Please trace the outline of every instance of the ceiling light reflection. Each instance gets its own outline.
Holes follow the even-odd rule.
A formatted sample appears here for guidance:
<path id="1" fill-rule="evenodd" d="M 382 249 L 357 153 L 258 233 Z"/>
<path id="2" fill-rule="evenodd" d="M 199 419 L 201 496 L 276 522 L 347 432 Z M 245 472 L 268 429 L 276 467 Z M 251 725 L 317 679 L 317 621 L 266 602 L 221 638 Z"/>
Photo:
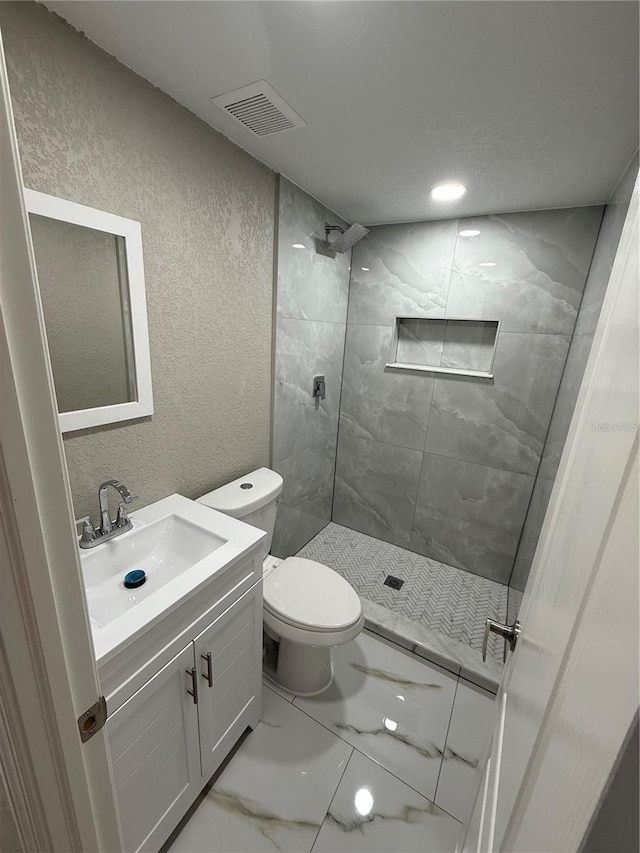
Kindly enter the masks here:
<path id="1" fill-rule="evenodd" d="M 368 816 L 372 810 L 374 801 L 372 793 L 368 788 L 360 788 L 356 793 L 354 799 L 355 810 L 362 816 Z"/>
<path id="2" fill-rule="evenodd" d="M 497 263 L 493 262 L 482 262 L 478 264 L 480 265 L 478 266 L 485 267 L 495 267 Z"/>
<path id="3" fill-rule="evenodd" d="M 368 271 L 371 269 L 366 267 L 361 267 L 361 270 L 364 271 Z"/>
<path id="4" fill-rule="evenodd" d="M 306 248 L 305 244 L 299 243 L 296 243 L 292 244 L 292 247 L 298 249 L 304 249 Z"/>
<path id="5" fill-rule="evenodd" d="M 459 236 L 466 237 L 473 237 L 481 235 L 481 231 L 477 229 L 465 229 L 458 232 Z"/>
<path id="6" fill-rule="evenodd" d="M 395 721 L 387 717 L 383 718 L 383 723 L 386 729 L 392 732 L 396 731 L 398 727 L 398 723 Z"/>
<path id="7" fill-rule="evenodd" d="M 463 184 L 455 182 L 441 183 L 433 187 L 430 193 L 431 197 L 436 201 L 454 201 L 459 199 L 467 193 L 467 189 Z"/>

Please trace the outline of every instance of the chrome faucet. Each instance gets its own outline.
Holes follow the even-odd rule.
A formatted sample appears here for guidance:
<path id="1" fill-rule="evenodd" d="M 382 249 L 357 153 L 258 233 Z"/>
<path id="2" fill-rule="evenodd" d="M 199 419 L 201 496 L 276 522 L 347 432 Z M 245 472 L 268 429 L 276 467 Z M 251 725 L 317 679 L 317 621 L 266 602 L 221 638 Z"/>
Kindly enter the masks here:
<path id="1" fill-rule="evenodd" d="M 100 527 L 97 531 L 88 516 L 80 519 L 78 523 L 83 523 L 83 528 L 80 543 L 80 548 L 92 548 L 131 529 L 133 525 L 128 516 L 125 506 L 133 501 L 134 499 L 127 487 L 117 479 L 111 479 L 101 484 L 98 491 L 98 497 L 100 517 Z M 115 521 L 110 518 L 108 506 L 108 488 L 115 488 L 122 500 L 119 505 Z"/>

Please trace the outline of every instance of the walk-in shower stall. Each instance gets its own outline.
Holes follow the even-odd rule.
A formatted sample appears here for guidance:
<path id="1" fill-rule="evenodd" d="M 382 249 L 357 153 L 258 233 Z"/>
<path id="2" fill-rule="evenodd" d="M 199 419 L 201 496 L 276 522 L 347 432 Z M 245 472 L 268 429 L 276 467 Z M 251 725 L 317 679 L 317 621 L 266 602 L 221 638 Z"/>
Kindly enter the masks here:
<path id="1" fill-rule="evenodd" d="M 317 249 L 327 220 L 345 229 L 349 225 L 285 179 L 280 179 L 273 464 L 286 480 L 274 542 L 274 554 L 283 557 L 298 553 L 329 565 L 346 576 L 362 597 L 369 623 L 406 645 L 425 645 L 446 660 L 478 662 L 486 618 L 515 619 L 527 580 L 585 368 L 637 170 L 637 158 L 626 171 L 607 206 L 531 211 L 435 221 L 373 226 L 348 252 L 331 257 Z M 502 641 L 494 636 L 488 649 L 495 669 L 503 659 Z M 325 376 L 325 399 L 312 396 L 313 376 Z"/>

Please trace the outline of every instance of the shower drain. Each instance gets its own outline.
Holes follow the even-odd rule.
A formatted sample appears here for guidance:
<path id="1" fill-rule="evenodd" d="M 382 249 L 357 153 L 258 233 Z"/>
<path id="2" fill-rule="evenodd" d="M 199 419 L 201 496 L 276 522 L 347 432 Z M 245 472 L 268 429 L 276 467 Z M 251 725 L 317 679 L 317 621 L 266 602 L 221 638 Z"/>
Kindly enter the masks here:
<path id="1" fill-rule="evenodd" d="M 401 588 L 405 580 L 399 578 L 392 575 L 388 575 L 385 580 L 383 584 L 397 590 Z"/>

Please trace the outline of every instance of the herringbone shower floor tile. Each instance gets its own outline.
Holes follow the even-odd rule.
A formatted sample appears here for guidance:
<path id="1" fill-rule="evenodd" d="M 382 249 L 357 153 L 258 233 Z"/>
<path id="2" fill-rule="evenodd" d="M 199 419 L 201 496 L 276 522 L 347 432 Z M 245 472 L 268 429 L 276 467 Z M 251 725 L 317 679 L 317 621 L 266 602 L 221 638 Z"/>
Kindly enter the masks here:
<path id="1" fill-rule="evenodd" d="M 331 522 L 305 546 L 301 549 L 297 556 L 315 560 L 331 567 L 347 579 L 362 598 L 375 602 L 424 626 L 478 650 L 482 648 L 485 620 L 490 617 L 503 622 L 506 616 L 508 587 Z M 489 648 L 491 655 L 502 662 L 503 644 L 497 636 L 492 636 Z M 405 582 L 400 590 L 394 590 L 383 583 L 388 574 L 399 577 Z"/>

